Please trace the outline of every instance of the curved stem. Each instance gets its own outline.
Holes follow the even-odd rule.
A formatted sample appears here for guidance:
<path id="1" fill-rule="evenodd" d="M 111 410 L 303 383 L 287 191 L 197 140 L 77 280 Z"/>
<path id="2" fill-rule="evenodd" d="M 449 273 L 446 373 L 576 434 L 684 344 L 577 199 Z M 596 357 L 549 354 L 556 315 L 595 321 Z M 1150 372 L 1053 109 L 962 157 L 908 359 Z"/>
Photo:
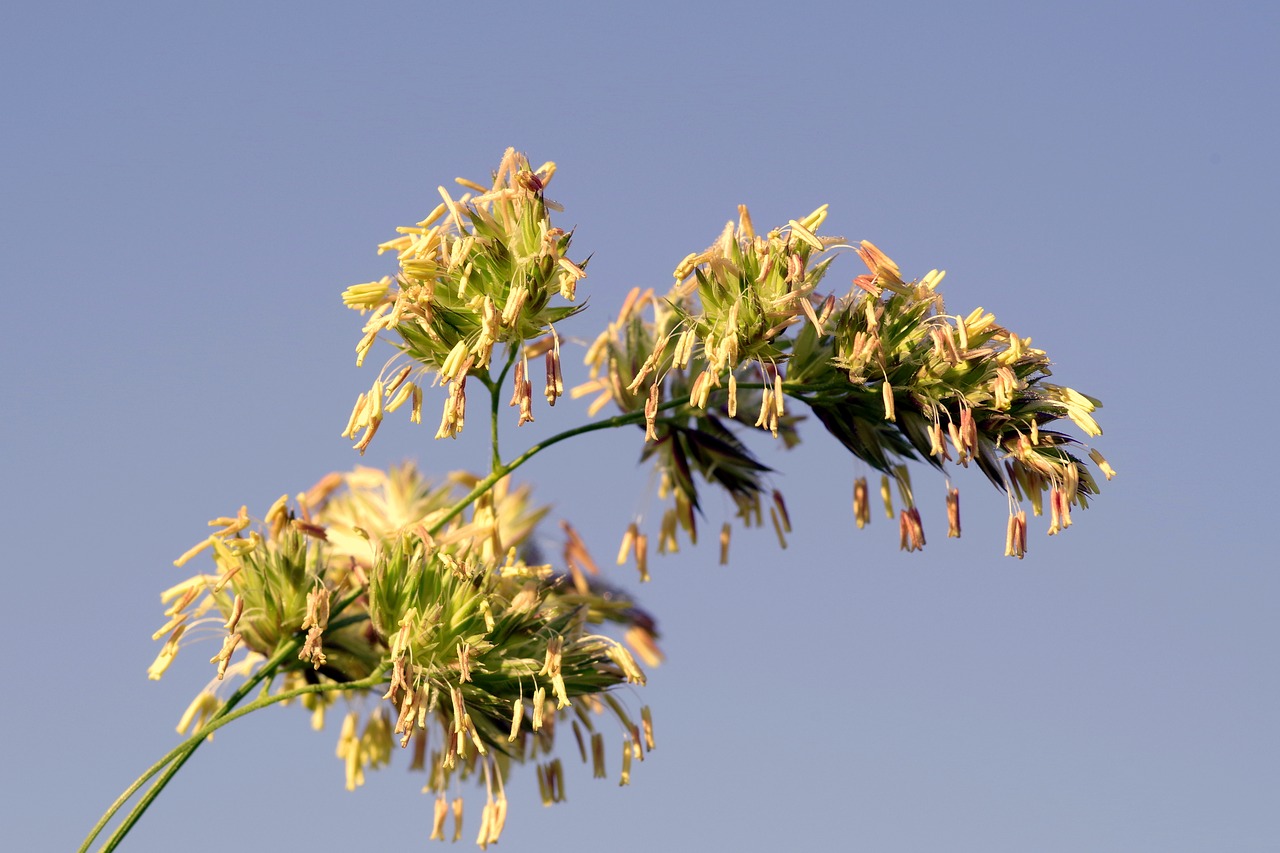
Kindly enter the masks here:
<path id="1" fill-rule="evenodd" d="M 624 426 L 643 423 L 646 417 L 641 410 L 566 430 L 534 445 L 508 463 L 502 463 L 495 459 L 495 466 L 491 474 L 483 479 L 463 498 L 433 524 L 428 531 L 432 536 L 444 529 L 445 525 L 492 488 L 500 480 L 520 467 L 540 452 L 577 435 Z M 682 399 L 669 401 L 657 407 L 659 411 L 689 405 Z"/>
<path id="2" fill-rule="evenodd" d="M 262 708 L 307 694 L 329 692 L 342 692 L 375 688 L 381 685 L 385 679 L 386 667 L 379 667 L 374 673 L 363 679 L 347 682 L 328 682 L 308 685 L 272 694 L 257 700 L 206 725 L 199 735 L 202 738 L 237 719 Z"/>
<path id="3" fill-rule="evenodd" d="M 104 853 L 115 848 L 180 768 L 212 731 L 248 711 L 230 713 L 258 684 L 268 685 L 280 668 L 299 648 L 302 639 L 295 637 L 280 646 L 276 653 L 234 691 L 203 727 L 160 759 L 135 780 L 108 809 L 94 826 L 77 852 L 84 853 L 113 817 L 137 792 L 145 783 L 161 771 L 166 771 L 129 814 L 100 850 Z M 338 615 L 359 597 L 358 589 L 336 604 L 331 615 Z M 366 618 L 359 616 L 348 619 L 355 620 Z M 331 627 L 341 627 L 331 622 Z"/>
<path id="4" fill-rule="evenodd" d="M 309 693 L 336 692 L 366 689 L 378 686 L 385 676 L 385 668 L 380 668 L 365 679 L 343 683 L 331 682 L 305 686 L 264 696 L 235 711 L 230 711 L 231 700 L 220 709 L 220 714 L 211 720 L 198 732 L 165 757 L 169 760 L 168 768 L 98 853 L 109 853 L 114 850 L 160 791 L 191 755 L 212 733 L 231 722 L 257 710 Z M 165 766 L 163 761 L 135 783 L 134 791 L 161 767 Z M 282 649 L 287 654 L 296 651 L 296 644 L 291 643 Z"/>
<path id="5" fill-rule="evenodd" d="M 194 735 L 172 750 L 135 780 L 108 809 L 94 826 L 77 852 L 84 853 L 110 820 L 147 781 L 170 765 L 174 764 L 170 771 L 149 790 L 147 794 L 130 813 L 103 847 L 103 852 L 114 849 L 145 811 L 177 769 L 198 747 L 210 731 L 209 726 L 215 721 L 223 717 L 249 693 L 256 685 L 271 678 L 291 653 L 296 653 L 298 642 L 283 644 L 270 659 L 235 691 L 212 716 L 209 722 Z"/>

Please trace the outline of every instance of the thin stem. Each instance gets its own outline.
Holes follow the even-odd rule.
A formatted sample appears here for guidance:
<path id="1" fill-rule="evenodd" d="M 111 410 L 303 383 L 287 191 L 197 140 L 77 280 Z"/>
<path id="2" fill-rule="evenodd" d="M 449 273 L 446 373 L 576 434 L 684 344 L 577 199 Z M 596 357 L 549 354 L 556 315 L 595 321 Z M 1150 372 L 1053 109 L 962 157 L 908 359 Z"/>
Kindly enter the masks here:
<path id="1" fill-rule="evenodd" d="M 201 729 L 154 764 L 129 786 L 101 817 L 79 848 L 77 853 L 84 853 L 113 817 L 149 779 L 169 767 L 168 771 L 155 784 L 129 814 L 102 849 L 103 853 L 114 849 L 138 820 L 176 772 L 212 731 L 225 723 L 217 721 L 227 719 L 232 709 L 259 684 L 268 685 L 283 664 L 298 651 L 301 640 L 296 637 L 282 645 L 270 659 L 237 688 Z M 359 590 L 355 590 L 332 608 L 332 615 L 338 615 L 359 597 Z M 331 621 L 330 628 L 341 627 Z M 353 621 L 366 617 L 348 617 Z"/>
<path id="2" fill-rule="evenodd" d="M 237 689 L 215 713 L 201 730 L 168 753 L 132 783 L 101 817 L 79 848 L 78 853 L 84 853 L 110 820 L 147 781 L 175 761 L 178 765 L 155 785 L 130 813 L 101 850 L 106 851 L 114 849 L 145 811 L 177 769 L 198 747 L 208 733 L 209 725 L 226 714 L 246 696 L 258 684 L 264 680 L 274 676 L 275 672 L 291 653 L 296 653 L 298 642 L 292 642 L 281 646 L 272 657 Z"/>
<path id="3" fill-rule="evenodd" d="M 492 457 L 491 470 L 495 470 L 502 465 L 499 449 L 499 424 L 500 392 L 506 377 L 519 355 L 519 347 L 512 346 L 510 350 L 505 364 L 496 379 L 486 375 L 481 378 L 490 393 L 490 418 Z"/>
<path id="4" fill-rule="evenodd" d="M 491 445 L 492 449 L 491 470 L 497 468 L 501 463 L 499 444 L 499 420 L 498 416 L 499 400 L 499 386 L 495 385 L 490 387 L 491 405 Z"/>
<path id="5" fill-rule="evenodd" d="M 483 380 L 489 392 L 490 398 L 491 464 L 491 471 L 500 465 L 499 438 L 499 393 L 501 385 L 501 377 L 496 381 L 485 375 Z"/>
<path id="6" fill-rule="evenodd" d="M 225 704 L 218 715 L 166 757 L 172 763 L 98 853 L 111 853 L 158 794 L 191 755 L 212 733 L 231 722 L 257 710 L 309 693 L 336 692 L 366 689 L 378 686 L 385 676 L 385 668 L 380 668 L 365 679 L 344 683 L 330 682 L 305 686 L 264 696 L 235 711 L 230 711 L 231 699 Z M 134 791 L 159 768 L 154 768 L 135 784 Z M 296 643 L 291 643 L 282 649 L 286 656 L 296 650 Z M 81 849 L 86 849 L 91 837 Z"/>
<path id="7" fill-rule="evenodd" d="M 262 708 L 307 694 L 327 692 L 341 692 L 370 689 L 380 686 L 384 681 L 387 667 L 382 666 L 366 678 L 348 682 L 328 682 L 308 685 L 272 694 L 257 700 L 206 725 L 200 735 L 205 736 L 237 719 Z"/>
<path id="8" fill-rule="evenodd" d="M 520 467 L 538 453 L 574 436 L 601 430 L 642 423 L 646 417 L 641 410 L 566 430 L 532 446 L 508 463 L 501 463 L 497 461 L 493 471 L 476 485 L 466 496 L 456 503 L 428 529 L 429 534 L 434 535 L 443 529 L 445 525 L 492 488 L 500 480 Z M 682 399 L 669 401 L 657 407 L 659 411 L 687 405 L 686 401 Z"/>

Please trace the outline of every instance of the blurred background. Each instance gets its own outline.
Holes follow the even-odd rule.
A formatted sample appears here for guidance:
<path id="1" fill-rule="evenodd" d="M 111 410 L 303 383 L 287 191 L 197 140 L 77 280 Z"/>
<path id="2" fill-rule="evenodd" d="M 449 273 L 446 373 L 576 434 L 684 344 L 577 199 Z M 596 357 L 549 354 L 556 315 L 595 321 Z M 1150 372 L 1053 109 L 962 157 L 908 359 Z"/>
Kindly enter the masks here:
<path id="1" fill-rule="evenodd" d="M 591 775 L 566 753 L 568 803 L 542 809 L 531 769 L 514 771 L 504 850 L 841 849 L 877 851 L 1259 851 L 1280 849 L 1280 688 L 1275 661 L 1280 580 L 1268 530 L 1275 500 L 1274 406 L 1262 381 L 1274 354 L 1280 10 L 1266 3 L 818 3 L 7 4 L 0 14 L 0 269 L 5 277 L 0 402 L 12 431 L 0 458 L 9 609 L 0 726 L 7 739 L 0 824 L 6 850 L 71 850 L 135 775 L 179 741 L 173 725 L 212 672 L 213 644 L 188 647 L 161 682 L 147 681 L 162 590 L 186 576 L 171 561 L 206 534 L 205 520 L 307 488 L 328 471 L 413 459 L 435 474 L 487 464 L 479 422 L 458 442 L 432 441 L 442 395 L 429 395 L 424 427 L 391 417 L 362 461 L 338 434 L 376 367 L 353 365 L 361 320 L 338 299 L 342 288 L 394 269 L 373 247 L 424 216 L 456 175 L 485 180 L 508 145 L 561 166 L 548 194 L 566 206 L 557 223 L 577 229 L 573 256 L 593 255 L 571 338 L 592 338 L 634 286 L 665 288 L 679 259 L 708 245 L 743 202 L 763 229 L 831 203 L 826 232 L 875 242 L 913 278 L 939 266 L 950 311 L 983 307 L 1055 358 L 1055 380 L 1103 399 L 1101 449 L 1121 474 L 1068 532 L 1050 539 L 1035 519 L 1026 560 L 1002 558 L 1006 503 L 975 470 L 960 471 L 965 538 L 946 540 L 942 479 L 916 472 L 929 545 L 922 554 L 899 553 L 894 523 L 853 529 L 849 493 L 861 470 L 813 423 L 800 450 L 755 442 L 788 498 L 796 532 L 783 552 L 769 529 L 735 536 L 733 565 L 718 567 L 713 542 L 655 562 L 643 588 L 630 567 L 605 569 L 658 616 L 668 659 L 626 702 L 653 706 L 658 744 L 625 790 Z M 345 792 L 334 724 L 316 734 L 296 706 L 260 712 L 224 730 L 181 771 L 124 845 L 129 851 L 313 848 L 423 849 L 433 806 L 402 755 L 355 793 Z M 521 472 L 608 564 L 630 519 L 658 520 L 637 429 L 557 446 Z M 504 437 L 508 451 L 585 419 L 585 404 L 567 401 Z M 826 281 L 842 293 L 861 265 L 844 257 Z M 714 531 L 732 508 L 709 498 L 704 531 Z M 582 381 L 581 350 L 569 350 L 566 382 Z M 465 842 L 474 838 L 480 799 L 472 796 Z M 544 545 L 558 554 L 559 530 L 547 524 Z"/>

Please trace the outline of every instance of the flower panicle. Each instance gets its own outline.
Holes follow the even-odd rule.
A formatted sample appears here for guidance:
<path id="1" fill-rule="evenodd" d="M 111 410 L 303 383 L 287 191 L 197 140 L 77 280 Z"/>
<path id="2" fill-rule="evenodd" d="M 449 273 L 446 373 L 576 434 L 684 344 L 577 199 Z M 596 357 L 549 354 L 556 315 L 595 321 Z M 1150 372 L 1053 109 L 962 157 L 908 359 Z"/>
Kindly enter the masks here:
<path id="1" fill-rule="evenodd" d="M 264 677 L 254 670 L 269 658 L 275 699 L 298 699 L 318 729 L 339 693 L 357 699 L 341 721 L 336 749 L 349 790 L 364 784 L 366 771 L 389 764 L 397 742 L 436 799 L 431 838 L 462 837 L 464 808 L 456 783 L 469 780 L 484 786 L 477 845 L 497 843 L 506 820 L 505 780 L 514 764 L 531 763 L 544 805 L 565 800 L 565 774 L 555 737 L 569 728 L 580 760 L 599 778 L 609 775 L 608 747 L 597 717 L 616 720 L 622 745 L 620 786 L 654 746 L 652 715 L 645 705 L 637 722 L 620 699 L 663 660 L 654 619 L 603 580 L 582 536 L 564 522 L 563 571 L 542 560 L 534 536 L 547 510 L 505 477 L 498 452 L 495 427 L 493 477 L 458 472 L 432 483 L 410 465 L 330 474 L 305 493 L 281 496 L 256 523 L 246 509 L 210 522 L 211 532 L 174 562 L 180 567 L 207 552 L 214 566 L 164 591 L 160 654 L 147 672 L 160 679 L 182 645 L 212 634 L 220 639 L 215 677 L 184 712 L 178 730 L 197 730 L 226 709 L 217 696 L 224 679 Z M 1117 472 L 1100 452 L 1062 430 L 1068 423 L 1089 439 L 1100 437 L 1099 400 L 1050 381 L 1049 355 L 978 307 L 966 314 L 947 311 L 937 268 L 914 280 L 876 244 L 824 235 L 826 204 L 763 232 L 742 205 L 709 247 L 682 258 L 668 289 L 633 288 L 615 318 L 586 349 L 587 380 L 568 391 L 572 398 L 590 396 L 589 415 L 612 403 L 624 414 L 613 423 L 643 426 L 642 461 L 653 460 L 661 509 L 648 524 L 638 517 L 628 525 L 616 558 L 648 581 L 651 548 L 661 555 L 698 542 L 707 486 L 728 497 L 743 528 L 763 528 L 764 512 L 784 550 L 801 524 L 743 436 L 762 429 L 791 449 L 799 441 L 796 424 L 809 413 L 856 459 L 880 474 L 880 500 L 905 552 L 924 549 L 930 510 L 917 499 L 908 462 L 975 467 L 1010 497 L 1004 554 L 1025 558 L 1028 514 L 1047 515 L 1049 536 L 1065 530 L 1098 489 L 1095 470 L 1110 480 Z M 494 414 L 508 376 L 518 426 L 533 421 L 533 371 L 544 361 L 543 397 L 550 407 L 565 393 L 559 324 L 580 310 L 576 295 L 591 258 L 570 257 L 573 234 L 553 225 L 546 189 L 557 169 L 508 149 L 489 181 L 440 186 L 431 212 L 377 247 L 397 258 L 396 274 L 346 287 L 342 302 L 364 318 L 355 359 L 361 367 L 381 338 L 398 348 L 356 400 L 343 433 L 363 455 L 387 415 L 403 408 L 420 424 L 424 395 L 437 386 L 445 397 L 436 438 L 455 438 L 464 430 L 468 385 L 489 391 Z M 843 294 L 818 290 L 842 250 L 866 265 Z M 873 515 L 868 476 L 858 472 L 853 485 L 853 523 L 865 528 Z M 945 479 L 947 538 L 961 536 L 959 490 Z M 732 523 L 719 529 L 720 563 L 728 563 Z"/>

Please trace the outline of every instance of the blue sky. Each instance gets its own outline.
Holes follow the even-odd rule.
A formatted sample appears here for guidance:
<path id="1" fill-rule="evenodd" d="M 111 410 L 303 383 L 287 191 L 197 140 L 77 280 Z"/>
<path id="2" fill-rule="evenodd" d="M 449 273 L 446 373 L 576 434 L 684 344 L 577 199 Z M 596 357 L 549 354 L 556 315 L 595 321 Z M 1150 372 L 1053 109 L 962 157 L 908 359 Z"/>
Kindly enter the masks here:
<path id="1" fill-rule="evenodd" d="M 437 184 L 489 174 L 508 145 L 561 166 L 551 188 L 590 263 L 589 308 L 569 334 L 590 338 L 634 285 L 665 287 L 675 262 L 710 243 L 743 202 L 765 226 L 832 204 L 826 231 L 874 241 L 913 276 L 941 266 L 950 310 L 981 306 L 1052 354 L 1057 380 L 1103 399 L 1101 448 L 1121 474 L 1067 534 L 1049 540 L 1035 524 L 1026 561 L 1002 559 L 1005 501 L 964 471 L 965 537 L 904 555 L 889 524 L 852 529 L 848 492 L 858 469 L 818 430 L 791 456 L 757 445 L 787 493 L 797 533 L 785 552 L 767 534 L 739 540 L 729 569 L 708 548 L 656 563 L 651 585 L 614 570 L 659 617 L 669 659 L 634 700 L 653 706 L 659 746 L 625 790 L 571 771 L 566 804 L 542 810 L 531 773 L 515 773 L 504 850 L 550 850 L 607 839 L 611 850 L 842 848 L 881 851 L 1263 851 L 1280 844 L 1280 691 L 1275 663 L 1280 586 L 1270 540 L 1276 468 L 1265 366 L 1274 362 L 1273 232 L 1280 218 L 1276 104 L 1280 11 L 1265 3 L 650 4 L 12 4 L 0 13 L 0 245 L 6 282 L 0 394 L 11 432 L 0 459 L 11 605 L 0 726 L 9 736 L 0 823 L 10 849 L 71 849 L 127 782 L 176 742 L 173 723 L 210 674 L 203 648 L 188 649 L 161 683 L 147 682 L 161 590 L 185 576 L 170 565 L 216 517 L 247 503 L 253 512 L 359 460 L 338 433 L 370 374 L 353 366 L 359 321 L 337 298 L 343 287 L 390 271 L 372 247 L 432 208 Z M 163 794 L 124 849 L 146 851 L 361 844 L 419 850 L 430 830 L 431 802 L 400 760 L 347 794 L 332 728 L 316 735 L 296 707 L 257 714 L 220 733 Z M 523 472 L 605 559 L 632 515 L 652 509 L 635 435 L 606 434 L 548 452 Z M 433 473 L 486 464 L 480 441 L 432 442 L 430 428 L 389 422 L 363 462 L 415 459 Z M 564 404 L 507 445 L 579 423 L 584 408 Z M 846 257 L 827 281 L 845 282 L 859 271 Z"/>

